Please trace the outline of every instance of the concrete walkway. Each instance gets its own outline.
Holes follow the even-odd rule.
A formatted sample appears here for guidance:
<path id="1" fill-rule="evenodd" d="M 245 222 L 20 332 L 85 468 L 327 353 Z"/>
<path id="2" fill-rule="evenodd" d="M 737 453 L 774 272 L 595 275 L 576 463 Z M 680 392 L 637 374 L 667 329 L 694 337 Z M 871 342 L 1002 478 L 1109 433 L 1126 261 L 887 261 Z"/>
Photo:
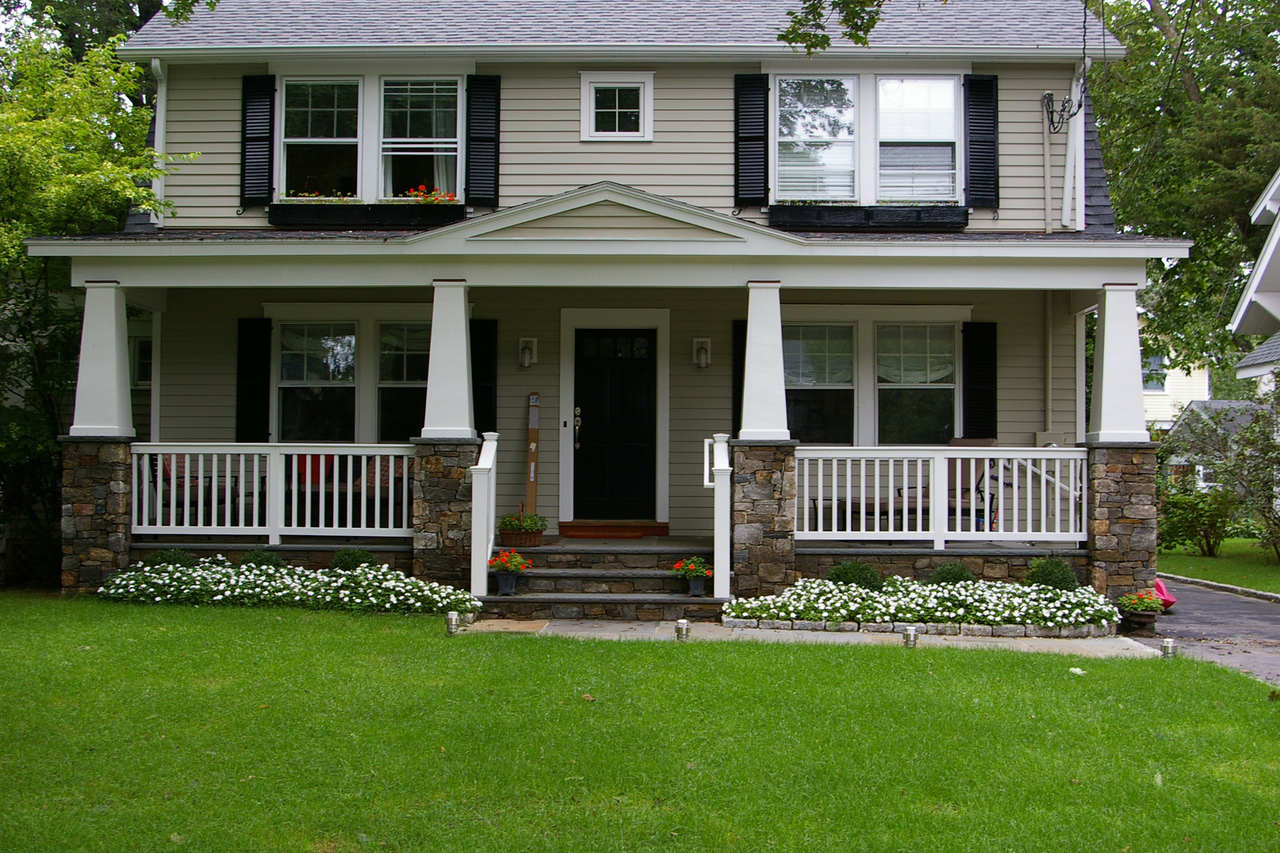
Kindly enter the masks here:
<path id="1" fill-rule="evenodd" d="M 467 627 L 467 633 L 504 633 L 606 640 L 675 640 L 675 622 L 636 622 L 593 620 L 484 620 Z M 996 648 L 1030 652 L 1049 652 L 1097 658 L 1110 657 L 1155 657 L 1158 651 L 1129 638 L 1119 637 L 1080 639 L 1004 638 L 921 635 L 918 639 L 918 647 Z M 716 623 L 695 623 L 690 624 L 691 640 L 718 641 L 734 640 L 855 645 L 903 645 L 903 636 L 891 634 L 855 633 L 728 628 Z"/>

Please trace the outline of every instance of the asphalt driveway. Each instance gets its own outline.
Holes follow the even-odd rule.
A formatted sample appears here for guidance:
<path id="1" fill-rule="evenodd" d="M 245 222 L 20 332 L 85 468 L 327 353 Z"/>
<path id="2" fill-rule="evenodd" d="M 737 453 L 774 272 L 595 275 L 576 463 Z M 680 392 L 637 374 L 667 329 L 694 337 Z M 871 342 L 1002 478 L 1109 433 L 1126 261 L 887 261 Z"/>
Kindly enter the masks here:
<path id="1" fill-rule="evenodd" d="M 1280 604 L 1167 580 L 1166 584 L 1178 601 L 1174 608 L 1159 617 L 1157 627 L 1160 638 L 1171 637 L 1175 639 L 1180 653 L 1211 661 L 1234 668 L 1270 683 L 1280 685 Z M 1142 641 L 1157 648 L 1160 642 L 1158 638 Z"/>

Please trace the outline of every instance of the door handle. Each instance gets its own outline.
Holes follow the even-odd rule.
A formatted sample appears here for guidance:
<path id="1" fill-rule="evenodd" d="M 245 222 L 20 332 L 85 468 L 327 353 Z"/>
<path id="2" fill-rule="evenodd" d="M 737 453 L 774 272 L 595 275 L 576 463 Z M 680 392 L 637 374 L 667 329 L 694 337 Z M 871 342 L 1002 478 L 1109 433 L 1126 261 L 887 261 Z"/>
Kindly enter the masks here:
<path id="1" fill-rule="evenodd" d="M 582 423 L 581 414 L 581 407 L 575 407 L 574 412 L 574 446 L 575 450 L 580 448 L 579 439 L 580 428 Z"/>

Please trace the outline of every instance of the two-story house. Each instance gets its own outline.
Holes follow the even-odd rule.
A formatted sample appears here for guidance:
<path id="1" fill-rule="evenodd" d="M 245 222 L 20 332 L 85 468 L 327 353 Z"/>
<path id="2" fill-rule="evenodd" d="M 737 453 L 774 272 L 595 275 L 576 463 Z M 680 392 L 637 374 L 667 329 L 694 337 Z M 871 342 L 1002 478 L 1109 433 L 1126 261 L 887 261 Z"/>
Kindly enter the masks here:
<path id="1" fill-rule="evenodd" d="M 1075 0 L 890 0 L 867 48 L 841 43 L 810 59 L 776 40 L 787 20 L 784 0 L 685 3 L 558 0 L 443 0 L 437 3 L 227 0 L 178 27 L 157 17 L 120 50 L 150 67 L 159 84 L 156 147 L 183 156 L 159 188 L 174 210 L 149 229 L 105 237 L 32 241 L 31 252 L 69 257 L 86 298 L 80 381 L 66 459 L 65 584 L 85 588 L 144 548 L 177 543 L 226 552 L 261 542 L 299 553 L 370 540 L 417 573 L 483 591 L 496 514 L 530 507 L 549 518 L 551 542 L 532 553 L 540 566 L 637 568 L 594 583 L 619 595 L 663 587 L 652 575 L 691 552 L 713 556 L 716 598 L 768 591 L 850 556 L 908 575 L 960 555 L 986 577 L 1017 576 L 1030 554 L 1065 553 L 1102 589 L 1121 592 L 1154 578 L 1154 504 L 1135 303 L 1148 258 L 1185 255 L 1188 244 L 1116 234 L 1082 69 L 1123 49 Z M 148 443 L 135 443 L 126 305 L 150 310 Z M 577 607 L 551 592 L 582 592 L 582 580 L 545 577 L 540 602 L 507 612 L 671 613 L 670 599 Z M 1091 423 L 1084 423 L 1084 314 L 1100 311 Z"/>

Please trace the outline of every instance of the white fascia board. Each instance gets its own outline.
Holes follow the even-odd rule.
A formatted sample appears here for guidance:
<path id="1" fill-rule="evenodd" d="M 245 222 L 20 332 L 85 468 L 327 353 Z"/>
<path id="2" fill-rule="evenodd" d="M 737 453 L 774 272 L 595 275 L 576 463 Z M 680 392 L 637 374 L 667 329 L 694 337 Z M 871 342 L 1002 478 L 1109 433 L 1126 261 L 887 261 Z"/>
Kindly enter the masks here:
<path id="1" fill-rule="evenodd" d="M 1251 306 L 1265 302 L 1261 298 L 1263 294 L 1280 292 L 1280 265 L 1275 264 L 1277 247 L 1280 242 L 1280 222 L 1273 221 L 1265 242 L 1251 273 L 1245 289 L 1238 302 L 1228 327 L 1230 331 L 1240 334 L 1257 334 L 1266 333 L 1251 330 L 1258 325 L 1247 316 L 1257 313 Z M 1280 319 L 1280 315 L 1271 310 L 1267 305 L 1262 305 L 1265 310 L 1271 311 L 1274 319 Z"/>
<path id="2" fill-rule="evenodd" d="M 1251 210 L 1250 217 L 1252 223 L 1258 225 L 1265 225 L 1272 224 L 1280 213 L 1280 168 L 1271 179 L 1268 185 Z"/>
<path id="3" fill-rule="evenodd" d="M 1269 375 L 1274 371 L 1277 366 L 1276 362 L 1252 365 L 1241 368 L 1239 367 L 1235 368 L 1235 374 L 1237 379 L 1252 379 Z"/>
<path id="4" fill-rule="evenodd" d="M 241 45 L 233 47 L 170 47 L 154 48 L 122 46 L 117 52 L 125 60 L 146 62 L 154 58 L 181 64 L 380 58 L 468 58 L 477 62 L 559 62 L 568 59 L 588 61 L 749 61 L 794 58 L 796 53 L 789 47 L 767 45 L 645 44 L 615 45 L 581 44 L 537 45 L 453 45 L 449 46 L 393 45 L 337 46 L 329 45 Z M 993 60 L 1037 62 L 1052 61 L 1079 61 L 1080 47 L 1013 46 L 973 48 L 940 48 L 935 45 L 884 48 L 828 48 L 823 55 L 835 59 L 881 60 L 921 58 L 976 62 Z M 1119 59 L 1119 51 L 1108 51 L 1108 59 Z M 1090 57 L 1103 60 L 1100 48 Z"/>

